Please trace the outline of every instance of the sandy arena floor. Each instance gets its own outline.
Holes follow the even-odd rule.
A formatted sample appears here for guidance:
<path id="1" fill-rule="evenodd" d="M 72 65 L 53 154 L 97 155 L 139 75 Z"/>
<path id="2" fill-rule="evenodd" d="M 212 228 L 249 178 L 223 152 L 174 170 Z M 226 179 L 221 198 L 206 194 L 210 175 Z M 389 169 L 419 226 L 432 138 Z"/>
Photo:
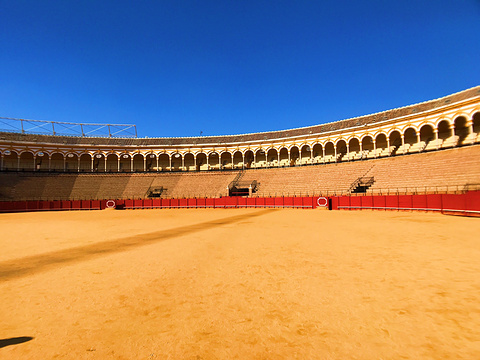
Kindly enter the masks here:
<path id="1" fill-rule="evenodd" d="M 402 359 L 480 359 L 480 219 L 445 216 L 437 214 L 385 212 L 332 212 L 316 210 L 218 209 L 214 210 L 160 210 L 60 212 L 0 214 L 0 359 Z"/>

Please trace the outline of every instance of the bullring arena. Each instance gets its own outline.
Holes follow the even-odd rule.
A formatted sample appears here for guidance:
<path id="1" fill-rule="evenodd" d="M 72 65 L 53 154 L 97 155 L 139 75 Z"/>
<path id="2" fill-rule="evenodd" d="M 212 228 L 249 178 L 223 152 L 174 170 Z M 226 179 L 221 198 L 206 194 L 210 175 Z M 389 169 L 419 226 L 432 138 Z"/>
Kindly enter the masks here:
<path id="1" fill-rule="evenodd" d="M 379 113 L 312 127 L 253 134 L 189 138 L 123 138 L 62 135 L 52 129 L 50 134 L 31 133 L 22 126 L 23 132 L 0 132 L 0 221 L 2 230 L 0 260 L 0 304 L 3 314 L 0 329 L 0 358 L 11 359 L 392 359 L 480 359 L 480 222 L 480 86 L 446 97 Z"/>

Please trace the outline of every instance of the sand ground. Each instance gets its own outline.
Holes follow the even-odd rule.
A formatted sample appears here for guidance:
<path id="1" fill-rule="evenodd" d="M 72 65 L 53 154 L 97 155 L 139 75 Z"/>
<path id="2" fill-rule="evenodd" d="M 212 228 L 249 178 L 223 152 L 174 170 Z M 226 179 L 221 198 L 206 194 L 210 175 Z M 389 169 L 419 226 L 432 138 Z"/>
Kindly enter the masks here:
<path id="1" fill-rule="evenodd" d="M 355 212 L 273 209 L 152 210 L 59 212 L 0 214 L 0 359 L 480 359 L 480 219 L 446 216 L 438 214 L 387 212 Z"/>

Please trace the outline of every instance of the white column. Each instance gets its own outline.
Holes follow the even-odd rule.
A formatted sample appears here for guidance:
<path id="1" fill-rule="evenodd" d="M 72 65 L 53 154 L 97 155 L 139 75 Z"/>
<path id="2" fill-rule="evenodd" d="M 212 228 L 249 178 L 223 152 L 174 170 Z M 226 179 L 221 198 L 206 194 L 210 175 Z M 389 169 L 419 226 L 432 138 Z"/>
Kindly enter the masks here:
<path id="1" fill-rule="evenodd" d="M 134 170 L 134 156 L 132 156 L 130 157 L 131 161 L 130 161 L 131 163 L 131 172 L 135 171 Z"/>
<path id="2" fill-rule="evenodd" d="M 121 159 L 121 155 L 118 156 L 118 161 L 117 172 L 120 172 L 120 165 Z"/>
<path id="3" fill-rule="evenodd" d="M 104 172 L 107 172 L 107 157 L 108 156 L 104 155 Z"/>
<path id="4" fill-rule="evenodd" d="M 434 130 L 435 138 L 434 142 L 435 141 L 436 148 L 438 151 L 439 146 L 438 141 L 438 130 L 436 127 Z"/>
<path id="5" fill-rule="evenodd" d="M 156 155 L 156 160 L 157 172 L 159 172 L 159 157 L 160 156 Z"/>
<path id="6" fill-rule="evenodd" d="M 169 157 L 170 171 L 172 171 L 172 158 L 170 155 Z"/>
<path id="7" fill-rule="evenodd" d="M 147 159 L 145 155 L 143 155 L 144 157 L 144 164 L 143 171 L 146 172 L 146 163 Z M 147 156 L 149 156 L 148 154 Z"/>
<path id="8" fill-rule="evenodd" d="M 80 172 L 80 160 L 81 156 L 82 155 L 78 156 L 77 165 L 77 172 Z"/>

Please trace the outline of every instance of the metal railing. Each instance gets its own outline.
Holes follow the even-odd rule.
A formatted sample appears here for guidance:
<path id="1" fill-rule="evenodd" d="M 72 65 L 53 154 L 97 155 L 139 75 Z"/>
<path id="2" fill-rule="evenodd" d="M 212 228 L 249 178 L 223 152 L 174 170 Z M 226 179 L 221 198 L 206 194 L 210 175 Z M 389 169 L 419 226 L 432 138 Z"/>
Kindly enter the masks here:
<path id="1" fill-rule="evenodd" d="M 0 117 L 0 131 L 21 133 L 26 134 L 50 135 L 57 136 L 95 137 L 114 137 L 137 138 L 137 132 L 136 125 L 132 124 L 107 124 L 85 123 L 62 122 L 41 120 L 36 120 Z"/>

